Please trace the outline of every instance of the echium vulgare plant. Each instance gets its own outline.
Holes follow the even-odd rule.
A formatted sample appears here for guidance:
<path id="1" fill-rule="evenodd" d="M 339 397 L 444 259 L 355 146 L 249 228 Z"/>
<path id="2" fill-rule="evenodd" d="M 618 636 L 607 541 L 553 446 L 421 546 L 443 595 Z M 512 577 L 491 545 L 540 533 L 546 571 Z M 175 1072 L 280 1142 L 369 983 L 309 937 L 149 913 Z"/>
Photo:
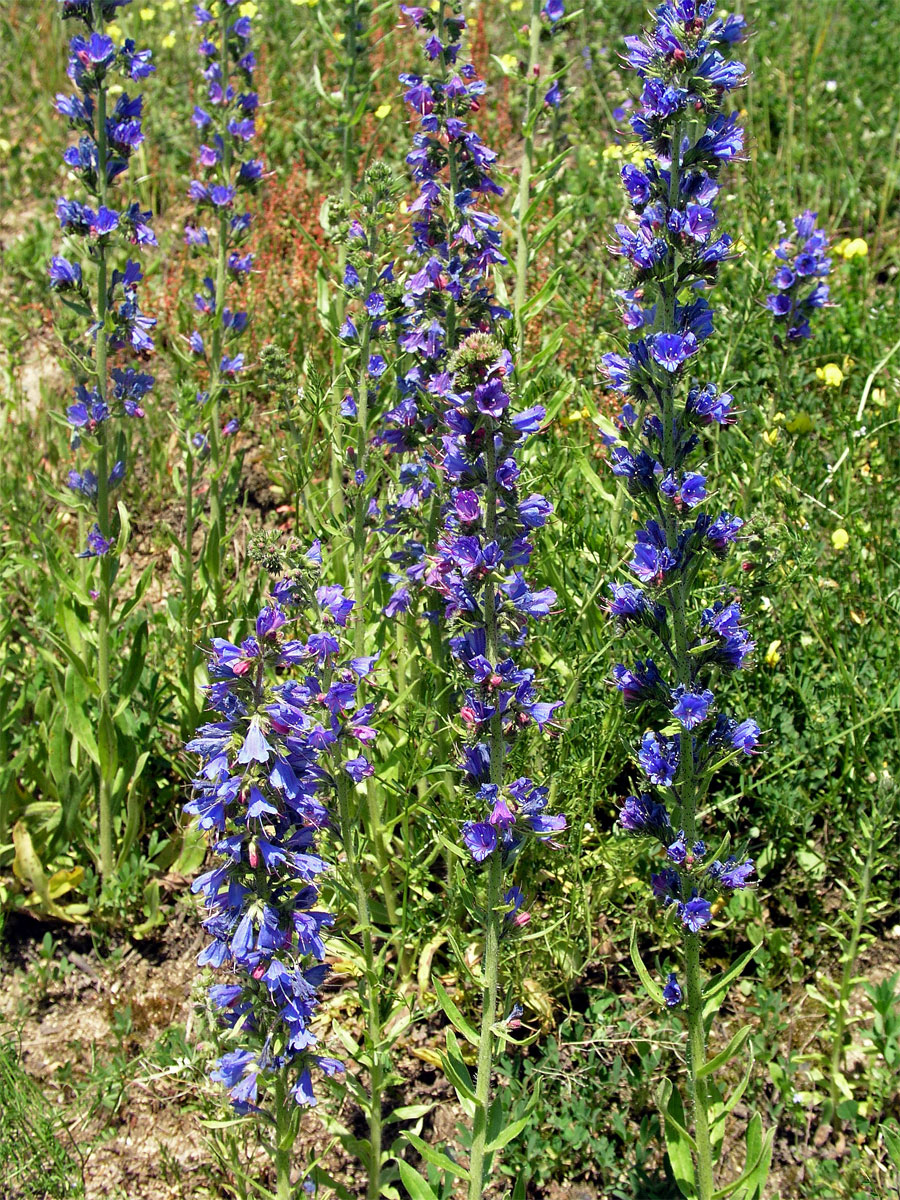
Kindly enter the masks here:
<path id="1" fill-rule="evenodd" d="M 374 670 L 375 658 L 344 657 L 341 636 L 353 606 L 340 586 L 317 583 L 322 551 L 316 542 L 304 556 L 294 554 L 288 574 L 273 586 L 271 602 L 257 615 L 254 633 L 237 645 L 215 637 L 209 664 L 208 700 L 218 719 L 201 727 L 186 749 L 201 756 L 188 810 L 207 833 L 219 864 L 196 880 L 192 890 L 202 893 L 208 914 L 203 924 L 212 939 L 197 961 L 224 973 L 225 979 L 209 988 L 209 1000 L 229 1046 L 217 1062 L 211 1077 L 222 1082 L 239 1112 L 258 1110 L 270 1116 L 275 1141 L 265 1142 L 276 1164 L 279 1200 L 290 1197 L 291 1150 L 299 1127 L 299 1108 L 315 1104 L 312 1068 L 330 1077 L 344 1070 L 340 1062 L 316 1052 L 317 1039 L 311 1027 L 318 1001 L 318 989 L 328 973 L 323 935 L 334 916 L 318 907 L 317 879 L 330 868 L 317 849 L 317 837 L 333 823 L 326 801 L 336 798 L 342 822 L 346 817 L 348 788 L 371 773 L 371 765 L 360 749 L 376 737 L 370 722 L 376 704 L 360 702 L 359 691 Z"/>
<path id="2" fill-rule="evenodd" d="M 729 983 L 749 960 L 752 950 L 718 978 L 703 981 L 700 939 L 733 892 L 749 886 L 753 861 L 727 853 L 728 835 L 716 853 L 708 855 L 697 819 L 714 773 L 726 763 L 757 751 L 760 725 L 730 716 L 710 686 L 747 663 L 753 649 L 736 595 L 715 594 L 713 565 L 739 537 L 743 522 L 733 514 L 709 512 L 707 478 L 689 461 L 703 452 L 710 427 L 727 427 L 736 419 L 731 395 L 696 379 L 696 358 L 713 328 L 713 315 L 704 294 L 731 253 L 732 238 L 716 232 L 720 170 L 743 152 L 743 133 L 726 97 L 744 81 L 745 67 L 722 53 L 743 37 L 744 18 L 713 19 L 715 0 L 674 0 L 656 9 L 654 27 L 643 37 L 626 38 L 627 60 L 643 81 L 641 104 L 631 124 L 648 152 L 643 167 L 625 165 L 621 176 L 637 222 L 618 226 L 615 252 L 627 259 L 631 270 L 623 317 L 632 337 L 627 354 L 608 354 L 603 361 L 612 386 L 627 397 L 619 422 L 623 437 L 610 448 L 611 463 L 645 520 L 637 534 L 630 570 L 637 582 L 612 583 L 609 611 L 622 627 L 636 629 L 655 640 L 660 655 L 614 667 L 614 679 L 627 705 L 639 705 L 654 723 L 642 736 L 637 758 L 644 778 L 640 792 L 625 799 L 620 819 L 626 830 L 662 843 L 668 862 L 652 879 L 653 894 L 666 908 L 681 939 L 682 963 L 660 988 L 632 948 L 640 976 L 658 1002 L 687 1009 L 690 1110 L 687 1120 L 678 1090 L 667 1080 L 659 1093 L 670 1160 L 682 1194 L 704 1200 L 738 1191 L 747 1198 L 760 1195 L 770 1159 L 773 1130 L 764 1135 L 758 1114 L 746 1126 L 746 1164 L 737 1179 L 714 1180 L 726 1119 L 746 1087 L 750 1072 L 726 1099 L 712 1075 L 738 1052 L 750 1032 L 742 1029 L 725 1050 L 708 1059 L 706 1036 Z"/>
<path id="3" fill-rule="evenodd" d="M 451 110 L 458 99 L 460 111 L 467 113 L 486 87 L 468 64 L 452 75 L 466 23 L 458 7 L 443 2 L 433 11 L 401 3 L 400 12 L 429 34 L 424 47 L 432 72 L 427 76 L 406 72 L 399 77 L 406 88 L 404 98 L 420 122 L 406 159 L 419 193 L 411 204 L 412 234 L 400 322 L 399 349 L 409 360 L 398 379 L 399 403 L 386 413 L 375 442 L 403 459 L 397 492 L 384 509 L 384 530 L 401 541 L 391 558 L 399 570 L 389 578 L 396 587 L 385 609 L 390 617 L 408 611 L 425 575 L 425 544 L 435 538 L 439 519 L 433 471 L 440 444 L 439 402 L 431 383 L 446 373 L 449 357 L 468 333 L 490 330 L 494 321 L 511 315 L 496 299 L 486 280 L 494 264 L 504 264 L 497 216 L 475 208 L 479 198 L 504 191 L 489 175 L 497 154 L 485 145 L 477 132 Z M 462 212 L 469 218 L 454 239 L 453 223 Z"/>
<path id="4" fill-rule="evenodd" d="M 490 174 L 494 158 L 466 121 L 485 87 L 469 63 L 456 67 L 464 24 L 459 5 L 441 2 L 434 11 L 400 6 L 427 35 L 424 50 L 437 69 L 426 77 L 408 75 L 406 99 L 422 117 L 410 161 L 421 188 L 414 206 L 416 248 L 426 261 L 405 285 L 409 313 L 401 345 L 421 358 L 408 377 L 415 387 L 416 403 L 428 407 L 440 431 L 439 473 L 442 526 L 426 557 L 425 582 L 441 596 L 451 652 L 461 677 L 459 718 L 465 741 L 460 769 L 468 801 L 461 833 L 465 851 L 484 873 L 481 1031 L 476 1036 L 440 987 L 437 993 L 453 1025 L 477 1047 L 477 1072 L 474 1084 L 449 1030 L 445 1068 L 472 1123 L 469 1165 L 465 1173 L 470 1200 L 481 1200 L 495 1151 L 507 1142 L 502 1096 L 491 1097 L 491 1078 L 495 1049 L 508 1028 L 499 1010 L 502 944 L 527 918 L 522 891 L 511 881 L 514 865 L 527 839 L 547 840 L 566 827 L 565 817 L 546 813 L 548 789 L 526 777 L 511 779 L 506 760 L 512 742 L 532 723 L 544 731 L 561 703 L 538 700 L 532 668 L 518 666 L 513 656 L 526 642 L 529 621 L 547 615 L 556 597 L 550 589 L 534 590 L 523 575 L 532 554 L 531 531 L 544 525 L 552 509 L 544 496 L 521 496 L 516 449 L 541 423 L 544 410 L 514 411 L 513 358 L 503 347 L 500 318 L 509 316 L 494 300 L 490 277 L 493 265 L 501 260 L 496 217 L 478 207 L 484 197 L 502 192 Z"/>
<path id="5" fill-rule="evenodd" d="M 239 0 L 215 0 L 193 6 L 201 37 L 198 49 L 206 92 L 193 112 L 193 121 L 203 139 L 197 154 L 198 177 L 191 181 L 188 192 L 197 212 L 185 228 L 185 242 L 209 267 L 193 300 L 198 325 L 189 337 L 190 350 L 205 366 L 208 377 L 195 399 L 209 427 L 200 435 L 207 440 L 210 463 L 210 527 L 204 561 L 216 612 L 222 612 L 223 577 L 229 461 L 223 440 L 237 430 L 235 415 L 222 425 L 223 407 L 245 368 L 245 355 L 235 345 L 248 326 L 248 313 L 229 304 L 229 283 L 243 284 L 252 268 L 253 255 L 244 248 L 253 219 L 243 206 L 248 193 L 256 192 L 263 173 L 263 164 L 248 151 L 256 135 L 257 93 L 252 89 L 256 60 L 251 46 L 252 20 L 237 9 Z"/>
<path id="6" fill-rule="evenodd" d="M 144 360 L 154 349 L 151 333 L 155 320 L 141 312 L 137 295 L 142 269 L 131 255 L 136 247 L 157 245 L 148 214 L 137 203 L 115 198 L 114 185 L 121 187 L 132 154 L 142 141 L 143 96 L 129 94 L 114 80 L 141 81 L 154 70 L 147 50 L 138 51 L 130 38 L 118 46 L 104 29 L 129 0 L 59 0 L 62 18 L 79 20 L 85 28 L 70 40 L 67 73 L 77 93 L 56 96 L 56 108 L 80 137 L 63 154 L 64 163 L 86 193 L 84 198 L 61 197 L 56 210 L 65 239 L 65 256 L 52 257 L 49 282 L 67 306 L 90 323 L 83 337 L 70 344 L 76 375 L 75 401 L 67 410 L 75 450 L 86 444 L 93 449 L 93 466 L 70 471 L 68 485 L 93 517 L 80 558 L 96 560 L 97 579 L 91 593 L 96 606 L 97 692 L 98 707 L 92 740 L 97 782 L 99 829 L 98 860 L 102 876 L 108 880 L 115 868 L 115 824 L 117 757 L 111 631 L 115 621 L 114 586 L 129 528 L 124 505 L 113 503 L 113 493 L 126 474 L 128 420 L 143 417 L 145 400 L 154 383 L 152 376 L 131 366 L 129 359 Z"/>
<path id="7" fill-rule="evenodd" d="M 788 344 L 811 338 L 810 316 L 814 311 L 829 306 L 830 286 L 824 281 L 830 272 L 831 260 L 827 256 L 829 241 L 827 233 L 816 225 L 817 213 L 806 210 L 794 218 L 795 238 L 785 237 L 780 240 L 774 252 L 779 264 L 772 280 L 773 291 L 766 299 L 766 306 L 771 312 L 776 325 L 776 343 L 780 342 L 779 332 L 783 328 Z"/>

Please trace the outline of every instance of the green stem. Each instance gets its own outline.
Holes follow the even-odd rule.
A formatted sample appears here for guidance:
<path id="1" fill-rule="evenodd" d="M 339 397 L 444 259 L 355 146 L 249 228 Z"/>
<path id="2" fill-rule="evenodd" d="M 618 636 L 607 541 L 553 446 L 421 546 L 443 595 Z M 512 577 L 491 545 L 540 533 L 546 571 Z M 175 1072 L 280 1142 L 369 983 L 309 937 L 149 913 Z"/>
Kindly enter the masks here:
<path id="1" fill-rule="evenodd" d="M 286 1082 L 282 1073 L 277 1076 L 275 1090 L 275 1148 L 274 1161 L 276 1172 L 276 1200 L 292 1200 L 293 1192 L 291 1181 L 291 1165 L 292 1151 L 298 1128 L 293 1101 L 287 1092 Z"/>
<path id="2" fill-rule="evenodd" d="M 708 1099 L 705 1081 L 700 1074 L 706 1062 L 706 1032 L 703 1018 L 702 977 L 699 936 L 685 932 L 685 972 L 687 996 L 689 1075 L 695 1140 L 697 1145 L 696 1166 L 697 1200 L 710 1200 L 713 1194 L 713 1160 L 708 1117 Z M 669 589 L 668 601 L 672 617 L 673 645 L 677 683 L 689 690 L 693 684 L 687 615 L 689 584 L 683 573 Z M 682 732 L 680 762 L 677 783 L 685 840 L 689 850 L 697 840 L 698 787 L 691 734 Z M 675 459 L 675 381 L 666 381 L 661 388 L 663 419 L 663 470 L 673 466 Z M 661 286 L 661 320 L 663 329 L 675 331 L 677 290 L 675 253 L 670 249 L 667 277 Z M 680 184 L 680 164 L 678 150 L 681 140 L 681 128 L 676 123 L 671 142 L 675 149 L 670 174 L 670 205 L 676 207 Z M 666 509 L 665 526 L 668 546 L 675 553 L 678 543 L 678 523 L 676 511 L 670 506 Z"/>
<path id="3" fill-rule="evenodd" d="M 99 738 L 103 738 L 111 723 L 112 704 L 110 676 L 110 635 L 113 571 L 114 564 L 110 554 L 100 556 L 100 582 L 98 601 L 98 632 Z M 96 361 L 97 389 L 101 401 L 107 402 L 107 272 L 106 247 L 101 240 L 98 250 Z M 100 765 L 99 772 L 98 815 L 100 872 L 104 880 L 111 877 L 115 868 L 112 802 L 112 780 L 106 766 Z M 97 521 L 101 536 L 108 541 L 111 537 L 111 515 L 110 511 L 108 422 L 103 422 L 99 428 L 96 467 L 98 485 Z M 97 173 L 98 202 L 101 207 L 106 204 L 108 147 L 106 127 L 107 109 L 107 88 L 104 80 L 98 88 L 96 129 L 98 150 Z M 99 0 L 93 0 L 95 28 L 102 29 L 102 14 Z"/>
<path id="4" fill-rule="evenodd" d="M 366 623 L 364 599 L 367 595 L 365 575 L 367 534 L 366 521 L 370 491 L 364 485 L 355 488 L 353 535 L 353 586 L 357 617 L 354 632 L 355 655 L 362 657 L 366 650 Z M 366 801 L 367 835 L 374 852 L 389 926 L 396 929 L 398 918 L 396 897 L 384 834 L 384 825 L 377 784 L 371 776 L 366 782 Z M 363 322 L 356 387 L 357 428 L 355 469 L 365 471 L 368 459 L 369 417 L 368 410 L 368 365 L 372 326 L 370 320 Z M 374 220 L 368 231 L 371 259 L 365 283 L 365 295 L 369 295 L 375 287 L 377 276 L 377 256 Z"/>
<path id="5" fill-rule="evenodd" d="M 195 689 L 194 588 L 193 538 L 195 518 L 194 513 L 194 459 L 189 445 L 187 451 L 185 491 L 185 539 L 183 559 L 183 617 L 182 624 L 184 648 L 183 679 L 186 701 L 186 711 L 184 715 L 184 725 L 187 732 L 192 731 L 196 726 L 198 718 Z"/>
<path id="6" fill-rule="evenodd" d="M 485 1186 L 485 1151 L 487 1139 L 487 1123 L 490 1104 L 494 1046 L 493 1028 L 497 1018 L 497 1002 L 499 985 L 500 907 L 503 871 L 502 856 L 496 851 L 490 858 L 485 919 L 485 941 L 482 968 L 482 1012 L 477 1061 L 476 1094 L 476 1106 L 473 1124 L 473 1136 L 469 1167 L 468 1200 L 482 1200 Z"/>
<path id="7" fill-rule="evenodd" d="M 529 204 L 531 180 L 534 168 L 534 111 L 539 89 L 535 69 L 539 66 L 542 0 L 532 0 L 532 11 L 529 32 L 529 54 L 526 78 L 527 95 L 524 125 L 524 142 L 520 165 L 518 195 L 516 205 L 517 223 L 516 246 L 516 276 L 513 308 L 516 330 L 516 361 L 522 362 L 525 344 L 525 322 L 524 309 L 527 291 L 527 274 L 529 262 L 529 242 L 526 216 Z"/>
<path id="8" fill-rule="evenodd" d="M 714 1172 L 708 1113 L 708 1098 L 706 1081 L 697 1075 L 706 1063 L 706 1031 L 703 1016 L 702 980 L 699 935 L 688 932 L 685 938 L 685 973 L 687 989 L 687 1011 L 690 1084 L 694 1126 L 694 1135 L 697 1146 L 696 1165 L 697 1200 L 711 1200 L 714 1190 Z"/>
<path id="9" fill-rule="evenodd" d="M 223 557 L 226 537 L 227 501 L 225 490 L 221 429 L 221 404 L 224 387 L 220 366 L 224 345 L 224 328 L 222 321 L 227 285 L 227 263 L 230 229 L 228 212 L 223 208 L 219 214 L 215 284 L 215 309 L 210 350 L 210 424 L 209 435 L 210 463 L 210 523 L 217 545 L 216 568 L 211 581 L 216 618 L 221 620 L 224 600 Z M 227 129 L 227 111 L 223 104 L 219 131 L 222 143 L 221 179 L 227 186 L 231 165 L 232 144 Z M 223 77 L 223 87 L 227 86 L 229 72 L 227 35 L 229 12 L 223 5 L 220 16 L 219 51 Z"/>
<path id="10" fill-rule="evenodd" d="M 365 883 L 356 851 L 354 823 L 351 810 L 349 782 L 339 763 L 335 763 L 341 837 L 347 865 L 347 874 L 353 885 L 357 919 L 362 941 L 365 977 L 365 1017 L 371 1058 L 368 1120 L 370 1151 L 368 1167 L 367 1200 L 378 1200 L 380 1193 L 383 1121 L 381 1112 L 384 1083 L 380 1048 L 382 1037 L 380 1007 L 378 997 L 379 975 L 374 946 L 373 929 Z"/>
<path id="11" fill-rule="evenodd" d="M 482 1012 L 477 1061 L 476 1100 L 469 1170 L 468 1200 L 482 1200 L 485 1184 L 485 1156 L 494 1048 L 493 1028 L 497 1019 L 497 1002 L 499 985 L 501 906 L 503 879 L 503 860 L 499 845 L 490 857 L 486 898 L 482 971 Z M 492 428 L 488 425 L 485 443 L 486 485 L 485 492 L 485 540 L 489 542 L 497 538 L 497 506 L 496 455 Z M 486 638 L 485 656 L 493 666 L 498 661 L 499 639 L 495 584 L 490 580 L 485 588 L 483 601 Z M 490 767 L 491 783 L 502 784 L 505 752 L 501 715 L 498 705 L 490 724 Z"/>

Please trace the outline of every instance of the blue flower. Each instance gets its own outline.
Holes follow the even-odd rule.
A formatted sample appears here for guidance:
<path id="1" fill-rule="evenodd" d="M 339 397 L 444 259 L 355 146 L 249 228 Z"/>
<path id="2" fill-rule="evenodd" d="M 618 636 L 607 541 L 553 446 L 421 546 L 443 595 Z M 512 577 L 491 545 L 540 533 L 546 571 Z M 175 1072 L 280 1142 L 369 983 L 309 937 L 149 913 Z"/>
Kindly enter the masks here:
<path id="1" fill-rule="evenodd" d="M 697 933 L 712 921 L 712 912 L 710 902 L 698 895 L 695 895 L 685 903 L 679 905 L 678 911 L 684 927 L 693 933 Z"/>
<path id="2" fill-rule="evenodd" d="M 683 997 L 682 990 L 677 981 L 676 973 L 672 972 L 668 976 L 665 984 L 663 988 L 663 997 L 665 1002 L 668 1007 L 677 1007 L 682 1003 Z"/>
<path id="3" fill-rule="evenodd" d="M 630 123 L 645 145 L 641 163 L 622 167 L 622 184 L 633 211 L 630 221 L 618 223 L 612 252 L 627 259 L 632 273 L 620 295 L 628 348 L 604 356 L 603 367 L 612 389 L 627 398 L 617 419 L 618 437 L 607 439 L 609 466 L 625 487 L 641 522 L 629 568 L 640 584 L 613 582 L 605 608 L 623 634 L 642 633 L 657 642 L 652 655 L 613 668 L 613 680 L 628 704 L 640 702 L 668 723 L 643 731 L 636 757 L 648 789 L 626 798 L 618 819 L 627 831 L 659 840 L 671 865 L 650 877 L 653 894 L 666 906 L 675 905 L 684 929 L 693 936 L 712 922 L 713 906 L 697 887 L 702 880 L 722 890 L 745 886 L 753 865 L 732 860 L 701 868 L 706 846 L 698 836 L 698 817 L 712 773 L 739 753 L 755 754 L 761 734 L 757 723 L 720 712 L 709 684 L 715 669 L 734 670 L 748 664 L 754 648 L 737 602 L 724 599 L 702 609 L 693 589 L 705 570 L 737 541 L 745 524 L 737 515 L 707 511 L 710 490 L 707 472 L 692 468 L 689 460 L 702 444 L 700 430 L 714 424 L 726 430 L 738 418 L 733 395 L 712 383 L 685 386 L 687 371 L 714 330 L 713 310 L 707 298 L 722 263 L 734 254 L 733 238 L 719 229 L 720 173 L 743 153 L 744 135 L 726 95 L 745 82 L 745 66 L 729 58 L 727 48 L 744 36 L 744 19 L 713 20 L 714 0 L 671 0 L 656 7 L 653 24 L 644 37 L 626 37 L 626 60 L 641 78 L 641 102 Z M 789 326 L 806 318 L 794 302 L 801 287 L 805 310 L 827 301 L 825 237 L 810 212 L 795 221 L 796 239 L 783 240 L 768 307 Z M 684 999 L 673 972 L 663 991 L 672 1007 Z M 683 827 L 672 836 L 669 807 Z"/>

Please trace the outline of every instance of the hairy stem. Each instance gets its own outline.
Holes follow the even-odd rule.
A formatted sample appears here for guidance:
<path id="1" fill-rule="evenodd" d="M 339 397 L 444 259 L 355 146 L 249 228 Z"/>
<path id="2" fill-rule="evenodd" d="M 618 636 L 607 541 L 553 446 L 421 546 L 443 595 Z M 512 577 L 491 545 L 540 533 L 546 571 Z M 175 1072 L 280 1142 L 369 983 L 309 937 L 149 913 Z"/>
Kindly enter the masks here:
<path id="1" fill-rule="evenodd" d="M 221 618 L 224 598 L 223 557 L 226 537 L 227 499 L 224 493 L 221 423 L 221 403 L 224 386 L 220 367 L 224 343 L 222 317 L 226 299 L 227 261 L 229 242 L 229 219 L 227 210 L 223 208 L 219 215 L 215 284 L 215 309 L 210 351 L 210 419 L 209 440 L 211 483 L 209 496 L 210 510 L 210 526 L 216 542 L 216 568 L 211 581 L 214 607 L 217 618 Z M 227 130 L 227 111 L 223 104 L 220 131 L 222 142 L 222 163 L 223 181 L 227 183 L 231 162 L 231 143 Z M 223 8 L 220 18 L 220 59 L 224 79 L 227 84 L 227 34 L 229 10 Z"/>
<path id="2" fill-rule="evenodd" d="M 196 700 L 195 676 L 194 591 L 193 535 L 195 522 L 194 503 L 194 460 L 190 445 L 187 449 L 185 490 L 185 523 L 182 585 L 183 589 L 183 679 L 186 707 L 183 717 L 183 724 L 186 734 L 195 729 L 199 719 L 199 711 Z"/>
<path id="3" fill-rule="evenodd" d="M 353 585 L 357 616 L 354 634 L 354 648 L 357 656 L 364 656 L 366 648 L 366 624 L 363 600 L 367 593 L 365 585 L 366 518 L 368 510 L 369 490 L 360 484 L 355 490 L 353 536 Z M 392 930 L 397 926 L 397 903 L 385 841 L 383 816 L 380 805 L 378 787 L 371 776 L 366 782 L 366 806 L 367 834 L 375 855 L 388 922 Z M 368 320 L 363 323 L 357 381 L 357 418 L 356 469 L 365 471 L 367 463 L 369 430 L 368 399 L 368 363 L 372 323 Z M 377 252 L 374 223 L 369 230 L 369 243 L 372 256 L 365 283 L 365 294 L 369 295 L 375 287 L 377 275 Z"/>
<path id="4" fill-rule="evenodd" d="M 493 1028 L 496 1022 L 499 981 L 501 904 L 503 877 L 502 851 L 499 845 L 490 857 L 485 908 L 482 1001 L 482 1012 L 477 1061 L 476 1103 L 469 1171 L 468 1200 L 482 1200 L 485 1184 L 485 1155 L 494 1048 Z M 497 539 L 497 507 L 496 454 L 492 430 L 488 424 L 485 447 L 486 489 L 485 539 L 489 542 Z M 499 656 L 499 637 L 495 583 L 489 582 L 483 594 L 486 638 L 486 657 L 493 667 Z M 502 784 L 505 752 L 501 715 L 498 704 L 490 724 L 490 774 L 492 784 Z"/>
<path id="5" fill-rule="evenodd" d="M 356 913 L 362 943 L 365 978 L 365 1019 L 371 1057 L 368 1124 L 370 1155 L 368 1167 L 367 1200 L 378 1200 L 380 1189 L 383 1123 L 382 1112 L 383 1075 L 380 1048 L 382 1037 L 380 1004 L 378 996 L 379 970 L 374 947 L 374 936 L 366 887 L 356 849 L 355 830 L 351 808 L 349 782 L 339 763 L 334 762 L 339 806 L 340 832 L 347 865 L 347 874 L 353 885 Z"/>
<path id="6" fill-rule="evenodd" d="M 709 1129 L 707 1087 L 700 1074 L 706 1062 L 706 1033 L 703 1019 L 702 980 L 699 936 L 686 931 L 685 946 L 690 1093 L 696 1144 L 696 1179 L 698 1200 L 711 1200 L 713 1193 L 713 1160 Z M 692 663 L 689 651 L 688 620 L 689 585 L 682 572 L 677 583 L 670 587 L 668 597 L 673 629 L 673 646 L 677 683 L 690 690 L 692 685 Z M 697 839 L 698 790 L 691 732 L 681 730 L 681 749 L 677 785 L 686 844 L 690 851 Z M 663 471 L 675 467 L 675 383 L 667 381 L 661 389 L 664 434 L 663 439 Z M 677 281 L 674 251 L 670 250 L 667 277 L 661 286 L 662 300 L 660 307 L 663 330 L 676 332 Z M 672 208 L 677 204 L 680 182 L 679 147 L 682 133 L 676 124 L 672 138 L 674 150 L 670 172 L 669 201 Z M 676 512 L 669 507 L 665 520 L 667 543 L 672 552 L 678 552 L 678 524 Z"/>
<path id="7" fill-rule="evenodd" d="M 104 739 L 111 726 L 112 702 L 110 676 L 110 632 L 114 563 L 110 552 L 100 556 L 100 580 L 97 623 L 99 706 L 98 740 Z M 108 391 L 107 370 L 107 270 L 106 247 L 101 241 L 98 250 L 98 267 L 96 309 L 96 361 L 97 391 L 102 402 L 106 403 Z M 101 760 L 99 771 L 98 809 L 100 870 L 104 881 L 111 877 L 115 868 L 112 799 L 112 778 L 106 761 Z M 111 518 L 109 488 L 109 455 L 108 420 L 99 427 L 97 454 L 97 521 L 101 536 L 108 541 L 111 537 Z M 107 199 L 107 176 L 108 146 L 106 126 L 107 112 L 107 87 L 104 79 L 97 90 L 97 181 L 99 206 L 105 206 Z M 102 15 L 99 0 L 94 1 L 95 28 L 102 29 Z"/>
<path id="8" fill-rule="evenodd" d="M 297 1131 L 297 1125 L 292 1098 L 288 1094 L 283 1073 L 279 1073 L 276 1078 L 275 1099 L 275 1121 L 276 1127 L 274 1152 L 274 1163 L 276 1171 L 276 1200 L 292 1200 L 293 1192 L 291 1181 L 291 1164 L 292 1150 Z"/>

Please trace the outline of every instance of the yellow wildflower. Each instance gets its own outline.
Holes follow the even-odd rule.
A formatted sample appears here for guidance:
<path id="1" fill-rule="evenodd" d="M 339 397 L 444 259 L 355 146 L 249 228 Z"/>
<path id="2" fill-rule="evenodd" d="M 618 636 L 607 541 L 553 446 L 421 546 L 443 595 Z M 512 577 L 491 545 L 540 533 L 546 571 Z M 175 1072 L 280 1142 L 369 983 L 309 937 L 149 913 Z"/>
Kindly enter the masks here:
<path id="1" fill-rule="evenodd" d="M 765 664 L 771 668 L 775 667 L 781 659 L 781 649 L 782 643 L 781 639 L 775 639 L 769 645 L 764 658 Z"/>
<path id="2" fill-rule="evenodd" d="M 840 367 L 835 363 L 828 363 L 821 367 L 816 369 L 816 377 L 828 387 L 839 387 L 842 383 L 844 379 L 844 374 Z"/>
<path id="3" fill-rule="evenodd" d="M 498 56 L 498 61 L 503 69 L 504 73 L 508 75 L 514 72 L 518 66 L 518 60 L 517 56 L 511 53 L 508 53 Z"/>
<path id="4" fill-rule="evenodd" d="M 145 22 L 149 22 L 153 20 L 155 16 L 155 10 L 150 7 L 144 7 L 139 10 L 140 19 Z"/>
<path id="5" fill-rule="evenodd" d="M 846 260 L 851 260 L 855 258 L 863 258 L 868 256 L 869 250 L 867 242 L 861 238 L 856 238 L 846 242 L 841 251 L 842 257 Z"/>
<path id="6" fill-rule="evenodd" d="M 845 549 L 849 543 L 849 535 L 847 531 L 842 528 L 835 529 L 831 536 L 832 547 L 839 552 Z"/>
<path id="7" fill-rule="evenodd" d="M 258 13 L 258 5 L 251 0 L 244 0 L 246 1 L 239 6 L 239 14 L 241 17 L 254 18 Z"/>
<path id="8" fill-rule="evenodd" d="M 375 109 L 374 114 L 375 119 L 380 121 L 385 119 L 390 113 L 392 107 L 390 103 L 383 103 Z"/>
<path id="9" fill-rule="evenodd" d="M 161 46 L 166 49 L 172 49 L 177 43 L 177 37 L 174 32 L 170 32 L 161 39 Z"/>

